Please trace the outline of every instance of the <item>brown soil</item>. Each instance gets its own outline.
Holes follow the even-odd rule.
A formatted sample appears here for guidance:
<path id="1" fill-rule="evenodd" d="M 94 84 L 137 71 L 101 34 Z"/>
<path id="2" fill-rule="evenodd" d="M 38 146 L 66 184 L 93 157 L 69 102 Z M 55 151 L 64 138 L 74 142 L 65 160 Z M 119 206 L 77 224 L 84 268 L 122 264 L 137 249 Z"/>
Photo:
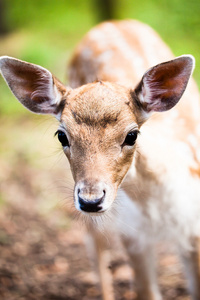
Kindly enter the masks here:
<path id="1" fill-rule="evenodd" d="M 21 299 L 32 300 L 46 299 L 59 300 L 63 299 L 74 300 L 96 300 L 101 299 L 101 295 L 97 276 L 90 266 L 86 253 L 86 249 L 84 244 L 83 233 L 74 224 L 68 229 L 56 228 L 52 222 L 35 214 L 9 206 L 1 215 L 0 226 L 0 250 L 1 254 L 0 261 L 0 299 L 13 300 Z M 159 279 L 164 297 L 164 299 L 188 299 L 183 279 L 180 273 L 179 265 L 174 255 L 168 254 L 160 253 L 159 268 Z M 134 287 L 129 280 L 130 270 L 127 262 L 122 259 L 115 261 L 111 261 L 110 267 L 114 277 L 114 282 L 117 300 L 126 300 L 135 299 Z"/>

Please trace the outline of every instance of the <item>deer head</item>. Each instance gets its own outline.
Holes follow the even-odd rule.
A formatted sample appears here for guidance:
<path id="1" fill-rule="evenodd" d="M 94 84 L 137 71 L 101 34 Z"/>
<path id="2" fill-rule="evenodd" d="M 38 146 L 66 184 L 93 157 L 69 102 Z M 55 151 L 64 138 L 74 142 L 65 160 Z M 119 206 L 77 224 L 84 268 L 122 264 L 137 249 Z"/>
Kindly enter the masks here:
<path id="1" fill-rule="evenodd" d="M 56 133 L 70 164 L 75 183 L 74 192 L 74 200 L 76 208 L 84 213 L 93 214 L 102 213 L 110 208 L 116 196 L 117 190 L 132 162 L 137 143 L 137 137 L 141 126 L 153 112 L 160 112 L 168 110 L 178 103 L 186 87 L 193 69 L 194 61 L 193 56 L 182 56 L 175 59 L 155 66 L 146 72 L 135 89 L 131 90 L 114 83 L 99 81 L 73 89 L 66 87 L 47 70 L 39 66 L 5 56 L 0 58 L 0 70 L 9 87 L 18 100 L 27 108 L 33 112 L 41 114 L 52 114 L 61 122 Z"/>

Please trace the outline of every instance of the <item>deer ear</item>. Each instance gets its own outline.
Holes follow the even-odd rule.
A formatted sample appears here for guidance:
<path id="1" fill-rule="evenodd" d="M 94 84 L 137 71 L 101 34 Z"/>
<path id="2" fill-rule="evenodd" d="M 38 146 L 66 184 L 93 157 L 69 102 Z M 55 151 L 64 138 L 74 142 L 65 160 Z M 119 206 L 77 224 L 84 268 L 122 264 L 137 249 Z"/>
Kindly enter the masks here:
<path id="1" fill-rule="evenodd" d="M 33 112 L 37 113 L 48 114 L 52 114 L 58 116 L 61 112 L 63 108 L 64 102 L 66 98 L 65 96 L 68 91 L 66 87 L 61 83 L 46 69 L 36 65 L 21 61 L 20 60 L 5 56 L 0 57 L 0 71 L 2 75 L 7 83 L 9 87 L 17 99 L 27 108 Z"/>
<path id="2" fill-rule="evenodd" d="M 143 109 L 146 113 L 167 111 L 177 104 L 182 95 L 186 88 L 189 79 L 192 73 L 194 67 L 195 61 L 193 57 L 189 55 L 185 55 L 177 58 L 173 60 L 163 63 L 157 65 L 147 71 L 144 75 L 141 81 L 134 91 L 134 97 L 139 107 Z"/>

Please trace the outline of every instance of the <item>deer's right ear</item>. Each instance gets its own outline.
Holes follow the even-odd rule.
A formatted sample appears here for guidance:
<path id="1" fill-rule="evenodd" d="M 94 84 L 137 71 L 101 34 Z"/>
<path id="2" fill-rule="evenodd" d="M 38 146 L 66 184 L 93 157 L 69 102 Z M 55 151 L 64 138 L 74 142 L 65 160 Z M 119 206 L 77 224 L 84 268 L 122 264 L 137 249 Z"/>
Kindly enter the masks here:
<path id="1" fill-rule="evenodd" d="M 5 56 L 1 56 L 0 59 L 0 71 L 2 75 L 7 83 L 9 87 L 17 99 L 27 108 L 33 112 L 41 114 L 52 114 L 57 117 L 59 116 L 63 108 L 66 97 L 70 90 L 70 88 L 67 88 L 54 77 L 48 70 L 37 65 L 31 64 L 20 60 Z"/>

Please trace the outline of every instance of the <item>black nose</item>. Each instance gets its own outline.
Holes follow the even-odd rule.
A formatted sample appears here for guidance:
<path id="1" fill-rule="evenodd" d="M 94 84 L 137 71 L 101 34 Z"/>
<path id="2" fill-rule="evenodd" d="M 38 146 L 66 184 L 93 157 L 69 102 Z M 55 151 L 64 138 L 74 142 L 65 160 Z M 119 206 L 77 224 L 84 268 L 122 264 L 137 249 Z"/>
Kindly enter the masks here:
<path id="1" fill-rule="evenodd" d="M 79 192 L 78 195 L 78 199 L 80 207 L 80 209 L 86 212 L 97 212 L 101 210 L 102 208 L 101 204 L 103 201 L 105 197 L 105 191 L 103 191 L 103 196 L 100 198 L 92 200 L 84 199 L 83 198 L 79 196 Z"/>

